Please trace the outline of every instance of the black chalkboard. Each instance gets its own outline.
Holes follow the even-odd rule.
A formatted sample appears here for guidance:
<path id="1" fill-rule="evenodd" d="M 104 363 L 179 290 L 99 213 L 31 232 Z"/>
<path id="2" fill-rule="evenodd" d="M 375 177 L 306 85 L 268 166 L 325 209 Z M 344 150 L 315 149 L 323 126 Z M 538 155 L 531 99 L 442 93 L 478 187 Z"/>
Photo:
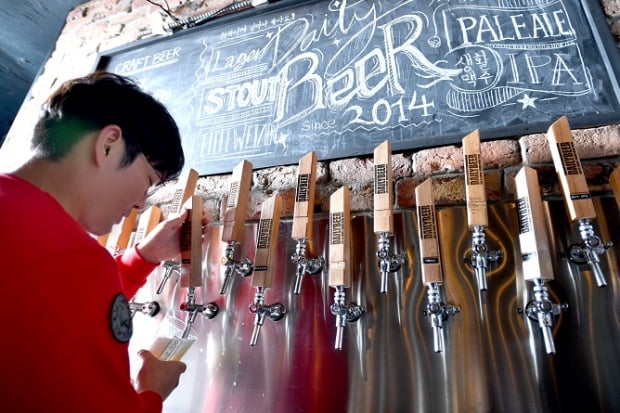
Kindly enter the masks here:
<path id="1" fill-rule="evenodd" d="M 251 161 L 255 168 L 297 163 L 300 157 L 313 149 L 322 160 L 370 154 L 376 145 L 388 138 L 395 152 L 460 142 L 464 135 L 478 128 L 484 140 L 542 132 L 558 117 L 567 115 L 573 128 L 589 127 L 620 121 L 617 51 L 597 0 L 335 0 L 331 1 L 284 1 L 237 13 L 167 37 L 139 42 L 100 55 L 96 68 L 132 76 L 167 105 L 180 126 L 189 166 L 204 174 L 228 173 L 242 158 Z"/>

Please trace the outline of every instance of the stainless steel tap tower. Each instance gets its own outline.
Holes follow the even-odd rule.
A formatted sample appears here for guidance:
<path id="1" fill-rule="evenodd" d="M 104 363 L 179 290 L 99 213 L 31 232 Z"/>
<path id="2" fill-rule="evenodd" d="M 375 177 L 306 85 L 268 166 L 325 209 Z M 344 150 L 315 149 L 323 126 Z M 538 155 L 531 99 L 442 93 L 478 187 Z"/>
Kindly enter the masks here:
<path id="1" fill-rule="evenodd" d="M 198 338 L 183 358 L 189 368 L 164 406 L 164 412 L 332 412 L 479 412 L 620 411 L 620 382 L 618 344 L 620 340 L 620 282 L 619 278 L 620 210 L 614 197 L 590 199 L 597 217 L 595 230 L 602 238 L 614 243 L 599 258 L 600 271 L 606 276 L 606 288 L 600 289 L 591 267 L 574 265 L 569 249 L 580 229 L 572 224 L 564 201 L 542 201 L 535 224 L 546 229 L 548 241 L 534 234 L 536 251 L 540 257 L 545 247 L 544 271 L 534 272 L 527 266 L 534 262 L 519 237 L 524 228 L 518 200 L 487 205 L 486 241 L 504 253 L 500 266 L 487 267 L 487 288 L 482 302 L 479 286 L 469 264 L 462 260 L 472 248 L 467 208 L 440 206 L 394 213 L 392 246 L 409 259 L 398 277 L 398 289 L 381 295 L 381 269 L 377 264 L 377 241 L 372 214 L 352 213 L 343 221 L 347 197 L 342 197 L 342 209 L 313 215 L 312 224 L 314 254 L 325 257 L 329 268 L 303 280 L 303 289 L 295 295 L 297 263 L 290 260 L 298 242 L 291 237 L 293 221 L 283 216 L 271 244 L 274 248 L 270 283 L 231 282 L 225 295 L 218 294 L 226 280 L 220 260 L 229 245 L 222 234 L 230 229 L 223 225 L 208 226 L 205 236 L 204 273 L 198 303 L 214 297 L 220 312 L 212 319 L 197 316 L 192 324 Z M 161 311 L 153 316 L 137 311 L 134 317 L 135 334 L 130 344 L 130 356 L 148 346 L 160 318 L 188 300 L 187 287 L 170 282 L 160 295 L 154 292 L 164 275 L 161 268 L 150 277 L 149 282 L 134 298 L 137 303 L 158 301 Z M 255 256 L 260 223 L 251 220 L 245 224 L 236 244 L 238 256 Z M 436 265 L 420 240 L 419 227 L 436 240 L 441 276 L 424 273 L 424 267 Z M 336 242 L 341 234 L 350 240 L 348 249 L 332 250 L 334 224 L 349 222 L 348 236 L 336 227 Z M 266 311 L 272 303 L 281 303 L 287 314 L 277 322 L 260 322 L 260 315 L 271 318 Z M 435 226 L 422 221 L 432 211 L 436 219 Z M 341 262 L 350 272 L 337 280 Z M 260 341 L 256 344 L 257 316 L 260 324 Z M 331 212 L 344 214 L 331 218 Z M 132 357 L 132 366 L 140 361 Z"/>
<path id="2" fill-rule="evenodd" d="M 615 244 L 601 259 L 601 268 L 607 276 L 608 286 L 600 290 L 591 274 L 570 263 L 567 251 L 579 229 L 567 225 L 567 213 L 562 201 L 544 202 L 543 222 L 549 229 L 550 262 L 555 280 L 546 283 L 551 303 L 569 303 L 571 309 L 554 318 L 552 330 L 556 354 L 548 356 L 539 323 L 516 312 L 533 300 L 533 283 L 523 279 L 518 234 L 518 216 L 515 202 L 489 205 L 487 240 L 506 252 L 503 263 L 489 274 L 485 305 L 480 309 L 478 286 L 463 258 L 471 247 L 465 207 L 438 208 L 436 212 L 443 273 L 442 302 L 457 304 L 462 311 L 443 324 L 445 351 L 435 354 L 429 317 L 422 316 L 428 305 L 428 289 L 420 280 L 422 258 L 419 251 L 416 211 L 394 214 L 396 247 L 411 257 L 400 294 L 380 294 L 380 271 L 376 263 L 376 238 L 373 233 L 373 218 L 365 215 L 351 216 L 351 266 L 353 270 L 350 288 L 346 289 L 346 300 L 363 304 L 367 310 L 356 323 L 346 323 L 341 351 L 334 350 L 336 336 L 335 317 L 330 310 L 335 290 L 328 285 L 328 271 L 306 278 L 300 295 L 293 294 L 296 265 L 288 259 L 296 246 L 290 237 L 292 221 L 282 219 L 276 245 L 277 262 L 266 303 L 280 302 L 287 307 L 287 315 L 278 322 L 265 321 L 256 347 L 249 346 L 253 322 L 247 306 L 254 301 L 256 291 L 247 280 L 232 284 L 228 295 L 218 295 L 222 283 L 220 259 L 227 244 L 221 241 L 221 226 L 210 227 L 203 291 L 221 307 L 216 318 L 197 317 L 194 327 L 199 336 L 183 359 L 189 366 L 178 388 L 165 403 L 165 412 L 253 412 L 328 411 L 373 413 L 379 411 L 491 412 L 496 411 L 620 411 L 620 374 L 614 366 L 620 363 L 617 346 L 620 341 L 620 284 L 618 280 L 620 234 L 614 228 L 620 227 L 620 212 L 613 198 L 594 199 L 599 234 Z M 155 295 L 145 287 L 136 298 L 137 302 L 159 301 L 163 311 L 153 318 L 138 312 L 134 318 L 135 334 L 129 354 L 147 346 L 160 316 L 186 299 L 186 290 L 177 283 L 165 289 L 165 294 Z M 313 223 L 317 253 L 328 257 L 328 216 L 317 214 Z M 258 222 L 247 222 L 240 255 L 252 257 Z M 153 289 L 163 274 L 157 272 L 149 288 Z"/>

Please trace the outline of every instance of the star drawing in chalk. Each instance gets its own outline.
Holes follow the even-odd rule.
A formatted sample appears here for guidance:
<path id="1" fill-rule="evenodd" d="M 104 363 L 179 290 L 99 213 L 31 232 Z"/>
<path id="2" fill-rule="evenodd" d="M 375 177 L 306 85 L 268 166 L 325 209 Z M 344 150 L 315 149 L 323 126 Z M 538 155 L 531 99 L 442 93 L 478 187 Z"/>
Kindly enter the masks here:
<path id="1" fill-rule="evenodd" d="M 528 107 L 536 108 L 535 102 L 537 98 L 530 97 L 528 94 L 524 94 L 523 98 L 517 100 L 517 102 L 521 103 L 522 105 L 522 109 L 524 109 Z"/>

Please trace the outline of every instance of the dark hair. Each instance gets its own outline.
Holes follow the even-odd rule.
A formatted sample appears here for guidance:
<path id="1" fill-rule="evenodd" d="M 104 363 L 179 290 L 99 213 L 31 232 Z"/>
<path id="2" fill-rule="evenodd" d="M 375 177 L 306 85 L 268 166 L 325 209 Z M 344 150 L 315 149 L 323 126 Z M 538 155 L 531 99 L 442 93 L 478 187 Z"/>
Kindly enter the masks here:
<path id="1" fill-rule="evenodd" d="M 97 71 L 86 76 L 64 82 L 48 99 L 44 107 L 44 113 L 35 126 L 32 147 L 37 150 L 37 155 L 54 161 L 60 159 L 68 153 L 75 143 L 84 137 L 87 133 L 99 130 L 108 125 L 115 124 L 121 128 L 126 146 L 125 158 L 119 167 L 130 165 L 139 154 L 143 153 L 152 166 L 160 173 L 163 181 L 174 178 L 179 174 L 184 164 L 184 157 L 178 128 L 174 120 L 163 105 L 144 91 L 131 79 L 112 73 Z"/>

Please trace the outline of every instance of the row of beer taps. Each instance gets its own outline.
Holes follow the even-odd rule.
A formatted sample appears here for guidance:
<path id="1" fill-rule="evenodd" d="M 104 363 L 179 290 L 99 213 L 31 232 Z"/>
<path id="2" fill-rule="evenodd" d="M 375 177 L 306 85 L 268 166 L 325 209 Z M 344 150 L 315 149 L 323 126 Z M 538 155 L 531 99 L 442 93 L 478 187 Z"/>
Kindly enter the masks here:
<path id="1" fill-rule="evenodd" d="M 335 290 L 330 310 L 335 317 L 336 335 L 334 349 L 343 349 L 344 326 L 360 319 L 367 310 L 363 305 L 347 301 L 346 292 L 352 283 L 350 190 L 344 185 L 330 196 L 329 219 L 329 262 L 315 252 L 312 233 L 317 164 L 316 153 L 310 152 L 299 161 L 291 237 L 296 242 L 295 251 L 291 258 L 296 267 L 293 293 L 300 295 L 304 277 L 322 273 L 327 263 L 330 287 Z M 266 304 L 266 293 L 272 283 L 274 246 L 277 240 L 282 200 L 277 193 L 262 203 L 256 238 L 255 258 L 236 258 L 236 250 L 243 240 L 246 209 L 249 199 L 253 165 L 245 159 L 233 168 L 229 192 L 223 210 L 222 241 L 227 244 L 221 261 L 224 276 L 220 294 L 228 294 L 234 276 L 246 277 L 252 274 L 252 287 L 256 288 L 254 300 L 248 310 L 255 315 L 250 345 L 255 347 L 266 318 L 278 322 L 288 311 L 282 303 Z M 548 235 L 544 222 L 543 204 L 536 169 L 524 166 L 516 176 L 517 211 L 523 279 L 533 283 L 533 298 L 519 311 L 539 324 L 547 353 L 555 354 L 552 330 L 554 318 L 568 309 L 568 304 L 558 304 L 551 301 L 546 282 L 554 279 Z M 563 117 L 551 125 L 547 134 L 549 145 L 571 221 L 578 223 L 581 242 L 570 247 L 570 256 L 573 263 L 590 265 L 598 287 L 607 285 L 598 258 L 612 245 L 596 236 L 592 223 L 596 215 L 567 119 Z M 196 304 L 195 288 L 202 286 L 202 231 L 201 227 L 202 197 L 193 195 L 199 174 L 194 170 L 188 170 L 180 178 L 173 199 L 174 212 L 178 212 L 191 196 L 192 205 L 189 217 L 183 227 L 181 258 L 163 263 L 164 275 L 156 291 L 160 294 L 173 273 L 179 274 L 184 287 L 188 288 L 187 299 L 180 308 L 187 313 L 185 329 L 188 333 L 198 313 L 212 319 L 220 311 L 216 303 Z M 441 288 L 443 281 L 432 178 L 415 187 L 416 209 L 422 283 L 427 287 L 427 302 L 423 315 L 428 316 L 433 332 L 433 350 L 438 353 L 444 352 L 444 326 L 449 317 L 460 312 L 460 307 L 443 301 Z M 504 252 L 490 250 L 486 241 L 488 222 L 486 191 L 479 130 L 475 130 L 462 140 L 464 163 L 468 226 L 471 232 L 471 251 L 464 259 L 472 269 L 475 282 L 481 294 L 487 290 L 487 271 L 502 262 Z M 374 232 L 377 238 L 377 264 L 380 274 L 380 293 L 387 294 L 390 274 L 396 274 L 408 261 L 407 256 L 393 252 L 390 241 L 394 234 L 394 195 L 391 144 L 387 140 L 374 149 Z M 152 207 L 141 215 L 135 235 L 135 243 L 158 222 L 161 212 L 157 207 Z M 131 311 L 154 315 L 159 311 L 158 303 L 136 303 L 131 300 Z M 612 183 L 620 192 L 620 171 Z"/>
<path id="2" fill-rule="evenodd" d="M 533 298 L 522 308 L 516 309 L 539 325 L 547 355 L 556 353 L 552 330 L 554 318 L 568 309 L 568 304 L 553 303 L 545 283 L 554 279 L 549 239 L 544 221 L 543 203 L 536 170 L 524 165 L 516 176 L 517 210 L 523 279 L 532 282 Z M 599 256 L 612 246 L 611 242 L 603 242 L 595 232 L 592 222 L 596 217 L 595 210 L 567 118 L 563 116 L 549 127 L 547 134 L 549 146 L 571 222 L 577 223 L 582 242 L 571 245 L 568 256 L 574 264 L 589 264 L 598 287 L 606 287 L 606 281 L 600 266 Z M 478 287 L 481 292 L 487 289 L 486 271 L 490 266 L 499 264 L 504 256 L 502 250 L 492 251 L 487 247 L 485 230 L 488 225 L 487 205 L 479 131 L 475 130 L 463 139 L 468 226 L 472 234 L 472 251 L 465 259 L 473 269 Z M 436 241 L 436 228 L 434 208 L 430 178 L 416 188 L 416 197 L 423 283 L 428 286 L 428 303 L 425 313 L 430 315 L 434 334 L 434 348 L 437 353 L 443 351 L 442 323 L 450 316 L 460 312 L 459 308 L 441 301 L 439 287 L 442 283 L 439 247 Z M 620 169 L 610 179 L 614 191 L 620 193 Z"/>

